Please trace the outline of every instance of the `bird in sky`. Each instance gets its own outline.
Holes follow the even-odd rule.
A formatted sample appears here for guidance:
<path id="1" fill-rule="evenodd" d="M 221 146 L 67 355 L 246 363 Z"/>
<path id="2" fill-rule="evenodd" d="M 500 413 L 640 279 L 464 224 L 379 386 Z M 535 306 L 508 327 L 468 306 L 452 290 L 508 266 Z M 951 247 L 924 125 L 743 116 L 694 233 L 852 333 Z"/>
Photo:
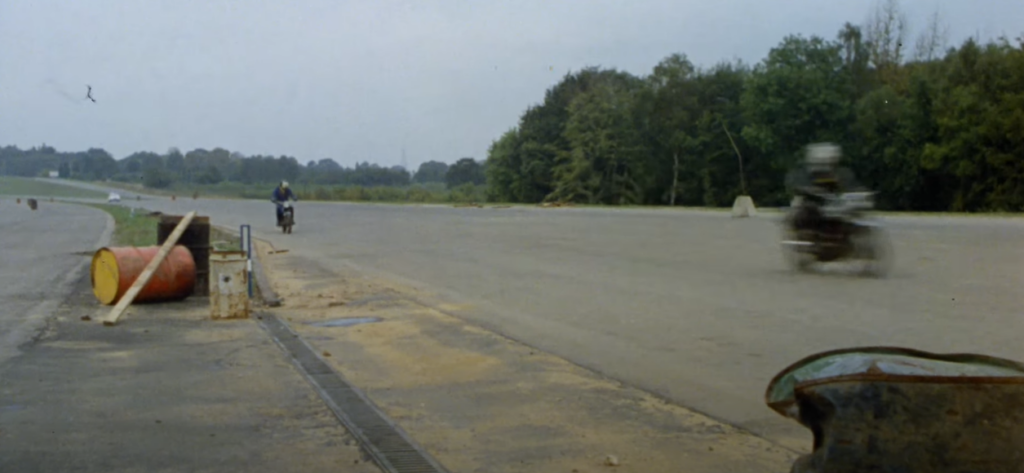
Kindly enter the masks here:
<path id="1" fill-rule="evenodd" d="M 89 85 L 87 85 L 88 90 L 87 91 L 87 98 L 93 102 L 94 103 L 96 103 L 96 100 L 92 97 L 91 92 L 92 94 L 92 87 Z"/>

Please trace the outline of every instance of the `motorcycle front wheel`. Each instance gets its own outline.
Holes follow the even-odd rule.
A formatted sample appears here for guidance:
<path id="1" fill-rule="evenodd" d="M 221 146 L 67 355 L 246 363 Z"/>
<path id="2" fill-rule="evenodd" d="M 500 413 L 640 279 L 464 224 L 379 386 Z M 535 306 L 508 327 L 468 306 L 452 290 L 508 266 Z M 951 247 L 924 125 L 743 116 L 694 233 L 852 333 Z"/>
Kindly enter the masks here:
<path id="1" fill-rule="evenodd" d="M 797 271 L 806 272 L 810 270 L 812 265 L 815 261 L 814 255 L 800 250 L 797 243 L 802 241 L 799 234 L 797 232 L 787 228 L 783 232 L 782 250 L 784 259 L 789 267 Z"/>
<path id="2" fill-rule="evenodd" d="M 852 238 L 855 252 L 855 258 L 861 263 L 861 274 L 868 277 L 883 278 L 889 275 L 892 269 L 893 261 L 893 254 L 891 242 L 887 231 L 881 227 L 873 226 L 864 229 Z"/>

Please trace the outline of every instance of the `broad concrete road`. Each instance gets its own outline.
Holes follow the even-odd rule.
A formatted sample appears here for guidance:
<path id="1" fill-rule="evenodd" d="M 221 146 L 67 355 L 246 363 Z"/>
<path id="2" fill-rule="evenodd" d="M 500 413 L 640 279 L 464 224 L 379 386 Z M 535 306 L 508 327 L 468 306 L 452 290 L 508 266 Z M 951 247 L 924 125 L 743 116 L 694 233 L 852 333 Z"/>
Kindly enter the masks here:
<path id="1" fill-rule="evenodd" d="M 517 339 L 785 444 L 809 447 L 807 432 L 766 408 L 762 395 L 771 377 L 791 363 L 818 351 L 861 345 L 896 345 L 938 352 L 976 352 L 1024 360 L 1020 334 L 1024 328 L 1024 219 L 887 217 L 897 259 L 894 273 L 886 280 L 871 280 L 833 273 L 802 275 L 786 270 L 777 243 L 779 234 L 774 214 L 751 219 L 731 219 L 727 213 L 692 211 L 516 208 L 500 209 L 299 203 L 294 235 L 282 235 L 273 229 L 273 206 L 269 202 L 192 199 L 173 201 L 162 199 L 141 202 L 148 208 L 181 213 L 195 208 L 222 225 L 252 224 L 256 235 L 328 269 L 354 264 L 416 281 L 470 307 L 459 314 Z"/>
<path id="2" fill-rule="evenodd" d="M 100 210 L 75 205 L 40 202 L 38 210 L 32 212 L 25 203 L 18 205 L 13 197 L 3 196 L 0 200 L 0 305 L 0 364 L 18 353 L 17 347 L 33 338 L 45 325 L 46 319 L 60 303 L 88 259 L 88 252 L 94 251 L 113 227 L 108 225 L 109 217 Z"/>

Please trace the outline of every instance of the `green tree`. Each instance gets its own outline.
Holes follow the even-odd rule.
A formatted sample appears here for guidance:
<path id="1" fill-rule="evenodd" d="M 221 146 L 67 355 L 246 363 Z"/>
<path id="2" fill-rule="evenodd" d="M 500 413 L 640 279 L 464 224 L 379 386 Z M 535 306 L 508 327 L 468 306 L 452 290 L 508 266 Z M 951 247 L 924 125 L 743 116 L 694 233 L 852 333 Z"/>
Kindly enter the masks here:
<path id="1" fill-rule="evenodd" d="M 612 83 L 598 85 L 577 97 L 570 106 L 570 118 L 564 135 L 570 146 L 570 151 L 561 153 L 555 171 L 557 187 L 547 200 L 568 201 L 620 205 L 640 203 L 642 196 L 638 176 L 641 172 L 642 166 L 640 159 L 644 154 L 640 134 L 636 128 L 633 114 L 636 90 L 640 87 L 638 82 L 631 86 Z"/>
<path id="2" fill-rule="evenodd" d="M 982 47 L 970 39 L 946 58 L 945 80 L 935 98 L 933 112 L 937 129 L 937 140 L 925 144 L 921 158 L 921 168 L 944 177 L 951 191 L 949 209 L 957 211 L 986 210 L 1024 210 L 1024 166 L 1021 159 L 1024 141 L 1021 130 L 1024 125 L 1024 116 L 1018 107 L 1024 103 L 1024 51 L 1005 40 Z"/>
<path id="3" fill-rule="evenodd" d="M 166 168 L 167 171 L 189 182 L 191 177 L 187 171 L 185 157 L 177 148 L 170 148 L 165 156 Z"/>
<path id="4" fill-rule="evenodd" d="M 152 163 L 143 168 L 142 178 L 143 186 L 156 189 L 163 189 L 169 187 L 174 181 L 173 175 L 165 169 L 162 163 L 158 165 Z"/>
<path id="5" fill-rule="evenodd" d="M 697 87 L 697 69 L 684 55 L 674 54 L 661 61 L 647 78 L 636 103 L 638 122 L 643 138 L 651 151 L 635 162 L 637 185 L 645 191 L 642 202 L 675 205 L 678 199 L 686 202 L 688 194 L 699 195 L 700 166 L 696 164 L 698 159 L 694 152 L 694 124 L 699 113 Z"/>
<path id="6" fill-rule="evenodd" d="M 204 171 L 197 176 L 196 182 L 200 184 L 217 184 L 223 181 L 224 178 L 219 169 L 219 168 L 212 163 L 210 163 Z"/>
<path id="7" fill-rule="evenodd" d="M 462 158 L 450 167 L 445 177 L 445 181 L 447 188 L 452 189 L 467 184 L 480 185 L 486 183 L 486 176 L 482 165 L 472 158 Z"/>
<path id="8" fill-rule="evenodd" d="M 445 182 L 445 177 L 448 171 L 449 166 L 445 163 L 437 161 L 426 161 L 428 162 L 421 163 L 413 179 L 415 183 Z"/>
<path id="9" fill-rule="evenodd" d="M 489 201 L 502 202 L 521 202 L 522 191 L 524 175 L 520 172 L 521 166 L 521 160 L 518 153 L 519 141 L 518 130 L 514 128 L 505 132 L 499 139 L 494 141 L 489 148 L 486 162 L 485 173 L 487 185 L 487 197 Z"/>
<path id="10" fill-rule="evenodd" d="M 636 79 L 627 73 L 590 67 L 578 72 L 564 76 L 561 81 L 546 92 L 543 103 L 529 107 L 520 119 L 513 138 L 504 141 L 502 160 L 491 160 L 498 168 L 493 170 L 494 176 L 516 176 L 506 182 L 494 182 L 497 186 L 491 193 L 503 195 L 516 202 L 540 202 L 555 189 L 555 167 L 559 156 L 571 148 L 564 135 L 569 118 L 569 106 L 577 96 L 602 83 L 611 82 L 623 83 Z"/>
<path id="11" fill-rule="evenodd" d="M 803 147 L 808 143 L 822 141 L 843 142 L 852 119 L 848 77 L 841 73 L 843 64 L 840 45 L 817 37 L 805 38 L 789 35 L 781 44 L 770 51 L 768 58 L 754 69 L 743 96 L 742 102 L 748 121 L 741 135 L 769 164 L 759 169 L 761 179 L 782 183 L 785 173 L 801 159 Z M 756 196 L 767 203 L 780 204 L 787 200 L 782 187 L 778 186 L 762 196 Z"/>

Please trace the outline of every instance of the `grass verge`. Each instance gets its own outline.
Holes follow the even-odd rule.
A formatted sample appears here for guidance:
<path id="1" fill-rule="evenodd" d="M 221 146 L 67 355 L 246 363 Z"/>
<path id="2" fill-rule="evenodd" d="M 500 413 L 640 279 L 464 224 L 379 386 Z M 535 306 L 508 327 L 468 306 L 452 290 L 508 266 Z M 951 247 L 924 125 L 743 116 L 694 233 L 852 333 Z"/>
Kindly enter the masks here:
<path id="1" fill-rule="evenodd" d="M 148 211 L 141 211 L 137 209 L 133 212 L 131 208 L 108 204 L 83 204 L 103 210 L 112 216 L 115 222 L 115 227 L 111 244 L 115 246 L 152 246 L 157 245 L 157 233 L 159 218 Z M 238 235 L 221 229 L 217 227 L 211 227 L 210 241 L 214 251 L 240 251 L 241 247 Z"/>
<path id="2" fill-rule="evenodd" d="M 117 205 L 101 204 L 83 204 L 103 210 L 112 216 L 115 222 L 115 227 L 112 237 L 111 244 L 115 246 L 152 246 L 157 244 L 157 227 L 159 219 L 154 216 L 149 215 L 149 212 L 135 210 Z"/>
<path id="3" fill-rule="evenodd" d="M 211 233 L 210 237 L 211 241 L 211 246 L 214 251 L 242 251 L 240 239 L 239 235 L 234 232 L 228 232 L 217 227 L 211 226 Z"/>
<path id="4" fill-rule="evenodd" d="M 15 196 L 25 198 L 30 197 L 52 197 L 75 198 L 105 198 L 106 194 L 100 192 L 33 179 L 26 178 L 6 177 L 0 177 L 0 195 Z"/>

